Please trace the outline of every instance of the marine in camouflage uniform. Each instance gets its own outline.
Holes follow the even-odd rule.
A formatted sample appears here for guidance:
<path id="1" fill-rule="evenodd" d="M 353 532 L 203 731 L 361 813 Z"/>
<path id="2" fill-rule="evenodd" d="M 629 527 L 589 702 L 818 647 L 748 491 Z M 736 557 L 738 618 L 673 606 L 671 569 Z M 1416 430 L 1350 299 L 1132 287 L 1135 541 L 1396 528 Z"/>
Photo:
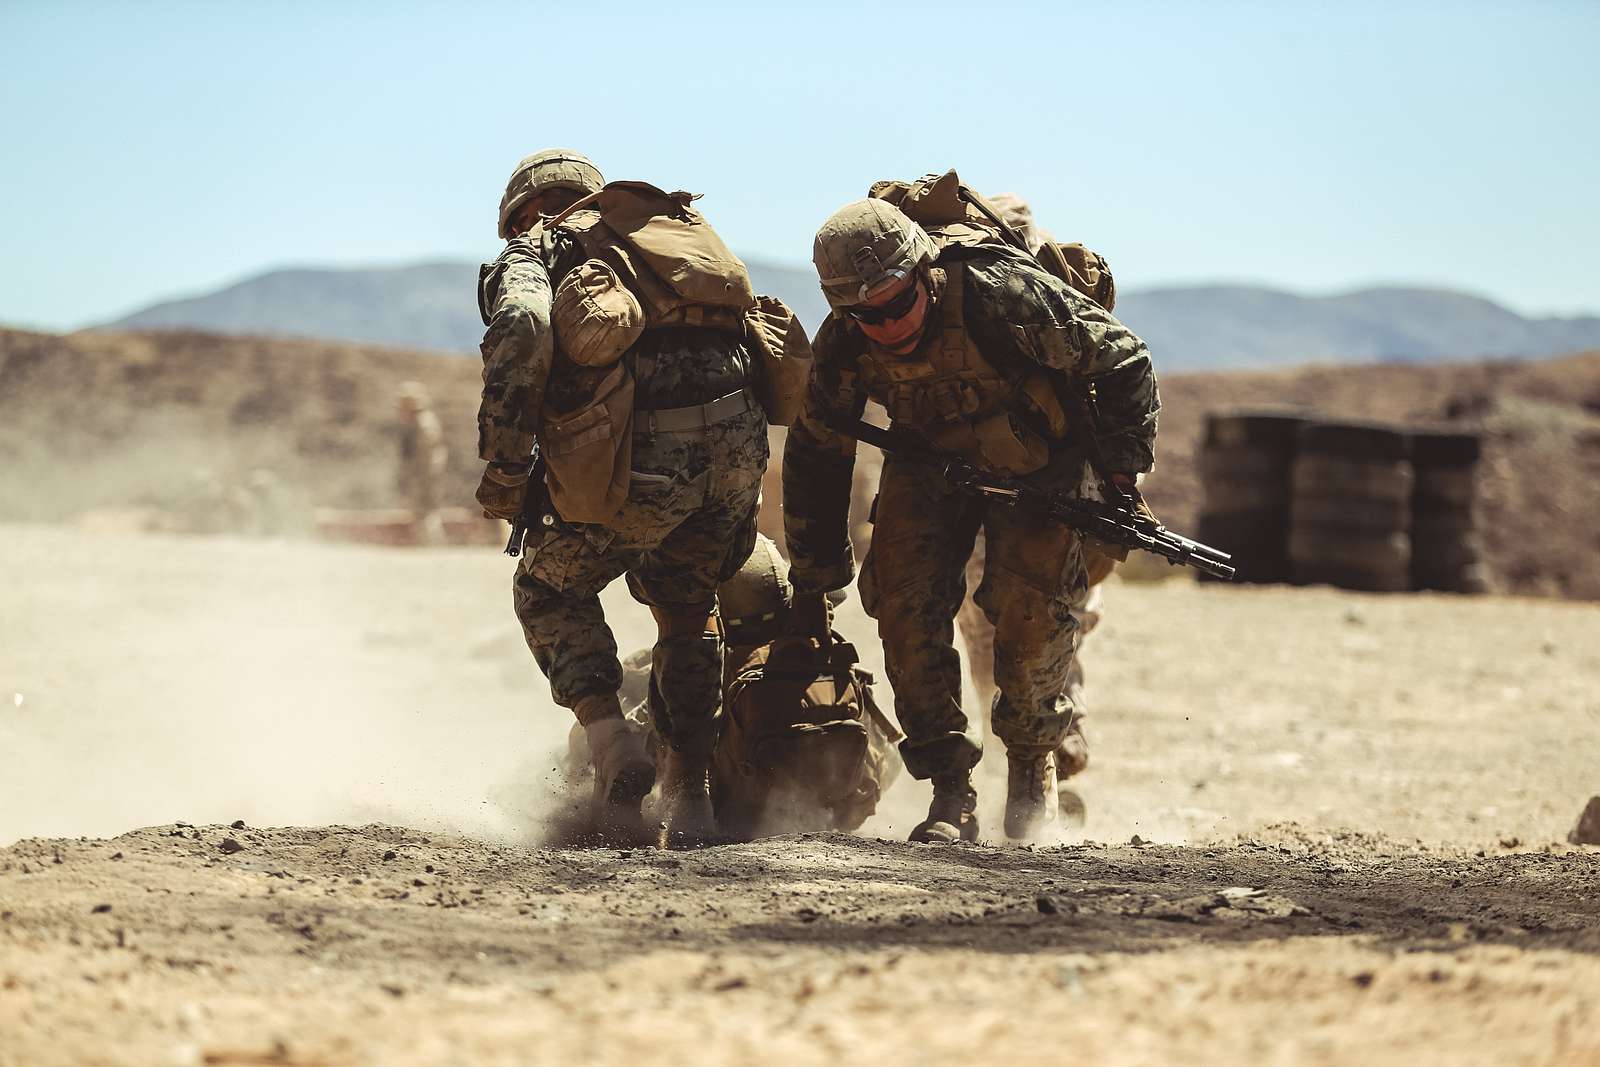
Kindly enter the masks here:
<path id="1" fill-rule="evenodd" d="M 706 778 L 720 704 L 722 657 L 720 639 L 706 628 L 718 584 L 734 574 L 752 549 L 761 479 L 768 457 L 766 420 L 748 393 L 753 358 L 740 336 L 722 329 L 678 326 L 648 330 L 621 356 L 636 382 L 631 468 L 626 502 L 605 524 L 566 522 L 547 501 L 527 541 L 514 580 L 514 603 L 525 637 L 557 703 L 571 709 L 584 727 L 596 766 L 596 798 L 601 817 L 620 835 L 640 834 L 639 804 L 656 778 L 649 754 L 624 722 L 617 694 L 624 676 L 598 594 L 623 574 L 634 597 L 651 608 L 660 629 L 652 657 L 652 711 L 670 750 L 665 769 L 669 833 L 690 841 L 710 836 L 713 826 Z M 552 332 L 552 290 L 588 257 L 577 237 L 562 225 L 549 229 L 537 215 L 540 190 L 600 189 L 600 172 L 578 154 L 560 150 L 526 158 L 514 174 L 500 212 L 506 250 L 481 272 L 480 307 L 488 328 L 483 345 L 484 385 L 479 417 L 480 455 L 488 464 L 478 497 L 488 513 L 510 518 L 520 506 L 530 452 L 540 430 L 540 412 L 577 410 L 591 399 L 597 374 L 563 356 Z M 558 211 L 575 198 L 557 196 Z"/>
<path id="2" fill-rule="evenodd" d="M 1078 632 L 1077 646 L 1068 675 L 1067 691 L 1075 714 L 1067 735 L 1055 755 L 1055 767 L 1059 782 L 1088 768 L 1089 750 L 1083 727 L 1087 712 L 1085 672 L 1083 665 L 1083 642 L 1100 623 L 1104 610 L 1104 578 L 1110 576 L 1109 560 L 1102 560 L 1100 567 L 1090 566 L 1090 584 L 1081 598 L 1075 598 L 1072 609 Z M 967 653 L 967 667 L 971 675 L 985 726 L 995 690 L 992 668 L 994 628 L 969 598 L 958 612 L 957 622 Z M 1031 252 L 1037 254 L 1045 244 L 1057 240 L 1050 231 L 1039 226 L 1028 201 L 1014 192 L 990 194 L 985 198 L 1006 225 L 1021 238 Z M 1064 786 L 1060 790 L 1060 807 L 1063 818 L 1081 826 L 1087 813 L 1080 795 Z M 981 533 L 967 567 L 967 581 L 975 588 L 981 580 L 985 550 Z"/>
<path id="3" fill-rule="evenodd" d="M 832 428 L 860 417 L 870 396 L 886 406 L 896 427 L 944 446 L 977 419 L 995 417 L 1013 428 L 1036 423 L 1040 413 L 1017 383 L 1040 376 L 1054 388 L 1093 387 L 1098 447 L 1113 482 L 1131 491 L 1136 474 L 1151 468 L 1159 398 L 1148 350 L 1121 322 L 1013 248 L 992 243 L 939 247 L 895 206 L 870 198 L 847 206 L 822 225 L 813 255 L 833 312 L 813 341 L 816 360 L 804 413 L 791 429 L 784 457 L 785 524 L 799 615 L 815 619 L 821 594 L 847 585 L 853 574 L 846 524 L 856 440 Z M 981 739 L 961 707 L 961 675 L 952 622 L 965 594 L 964 568 L 980 527 L 987 537 L 987 561 L 975 600 L 995 626 L 993 728 L 1008 755 L 1007 834 L 1033 837 L 1057 812 L 1054 754 L 1074 717 L 1067 685 L 1077 637 L 1072 605 L 1083 600 L 1087 586 L 1082 542 L 1069 528 L 957 492 L 934 467 L 891 455 L 883 468 L 872 543 L 860 578 L 863 605 L 878 621 L 898 719 L 907 736 L 900 749 L 912 777 L 933 780 L 934 793 L 928 819 L 913 831 L 913 840 L 947 841 L 977 837 L 971 770 L 981 756 Z M 1037 470 L 1009 470 L 1047 488 L 1091 495 L 1099 491 L 1080 440 L 1046 440 L 1048 451 Z M 948 364 L 951 343 L 967 367 L 986 362 L 989 378 L 928 369 Z"/>

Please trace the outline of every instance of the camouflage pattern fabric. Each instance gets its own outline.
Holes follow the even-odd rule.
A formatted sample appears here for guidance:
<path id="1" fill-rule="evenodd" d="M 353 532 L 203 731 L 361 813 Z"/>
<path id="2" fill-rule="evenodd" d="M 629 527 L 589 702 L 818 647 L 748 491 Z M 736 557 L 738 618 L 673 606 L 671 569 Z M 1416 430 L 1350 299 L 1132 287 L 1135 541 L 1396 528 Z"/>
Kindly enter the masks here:
<path id="1" fill-rule="evenodd" d="M 1083 595 L 1074 597 L 1070 607 L 1077 627 L 1077 645 L 1067 674 L 1066 693 L 1073 706 L 1074 717 L 1067 734 L 1057 752 L 1057 777 L 1063 779 L 1082 772 L 1088 766 L 1088 746 L 1083 728 L 1089 709 L 1086 697 L 1086 677 L 1083 654 L 1086 638 L 1100 625 L 1104 612 L 1104 582 L 1093 582 L 1087 586 Z M 992 733 L 989 718 L 997 691 L 994 674 L 994 627 L 970 598 L 962 603 L 956 621 L 966 650 L 965 663 L 976 694 L 978 718 L 986 739 Z M 975 588 L 981 583 L 986 554 L 984 536 L 980 532 L 974 551 L 968 560 L 965 572 L 968 588 Z"/>
<path id="2" fill-rule="evenodd" d="M 1071 606 L 1088 595 L 1082 544 L 1070 530 L 954 492 L 932 467 L 890 458 L 884 465 L 872 542 L 862 576 L 863 605 L 877 618 L 901 727 L 908 735 L 901 752 L 912 775 L 921 778 L 969 769 L 981 755 L 981 740 L 961 707 L 960 660 L 953 646 L 953 622 L 965 592 L 964 569 L 980 526 L 988 539 L 988 556 L 975 600 L 995 627 L 993 730 L 1008 747 L 1056 747 L 1065 737 L 1073 715 L 1067 685 L 1078 633 Z M 1095 387 L 1100 451 L 1112 470 L 1134 473 L 1151 469 L 1160 396 L 1146 346 L 1118 320 L 1013 249 L 987 248 L 960 250 L 966 272 L 964 313 L 967 329 L 987 360 L 1003 370 L 1025 361 L 1076 376 Z M 828 422 L 858 418 L 869 400 L 857 368 L 869 342 L 847 317 L 832 315 L 814 340 L 816 361 L 803 413 L 788 436 L 784 459 L 785 529 L 797 595 L 847 586 L 854 572 L 846 528 L 856 441 L 829 428 Z M 1029 480 L 1067 491 L 1085 491 L 1087 470 L 1080 453 L 1062 452 Z M 922 344 L 937 343 L 942 313 L 937 307 L 930 314 Z"/>
<path id="3" fill-rule="evenodd" d="M 994 677 L 997 690 L 991 716 L 992 732 L 1007 746 L 1055 748 L 1065 737 L 1074 712 L 1066 691 L 1078 633 L 1072 605 L 1088 596 L 1080 539 L 1063 525 L 1042 523 L 1016 509 L 983 501 L 954 490 L 935 467 L 891 458 L 884 467 L 872 544 L 863 567 L 860 589 L 864 609 L 878 621 L 898 721 L 908 737 L 900 748 L 909 772 L 919 778 L 971 768 L 981 755 L 981 736 L 961 707 L 961 661 L 953 645 L 954 618 L 966 594 L 965 568 L 980 526 L 988 546 L 983 575 L 973 599 L 994 627 Z"/>
<path id="4" fill-rule="evenodd" d="M 624 681 L 615 639 L 603 615 L 598 593 L 615 578 L 626 573 L 630 591 L 640 602 L 671 611 L 711 610 L 717 585 L 733 575 L 751 552 L 755 537 L 755 513 L 768 453 L 766 422 L 755 409 L 698 432 L 653 434 L 636 431 L 629 498 L 615 519 L 605 525 L 567 524 L 554 517 L 530 537 L 514 579 L 514 605 L 530 648 L 550 683 L 554 701 L 569 708 L 587 694 L 617 690 Z M 667 636 L 656 645 L 654 660 L 658 728 L 673 741 L 711 727 L 720 704 L 722 660 L 721 642 L 698 635 Z"/>
<path id="5" fill-rule="evenodd" d="M 525 463 L 531 454 L 555 351 L 550 315 L 553 285 L 540 250 L 540 234 L 537 229 L 508 242 L 500 256 L 480 269 L 479 309 L 487 330 L 480 347 L 483 360 L 483 386 L 478 421 L 480 458 L 486 461 L 513 464 Z"/>
<path id="6" fill-rule="evenodd" d="M 557 357 L 550 316 L 554 285 L 586 259 L 577 239 L 559 228 L 548 234 L 538 230 L 508 242 L 501 256 L 481 270 L 480 304 L 487 330 L 481 349 L 484 363 L 479 420 L 479 455 L 486 461 L 523 464 L 531 453 L 543 407 L 569 412 L 588 400 L 596 380 L 607 369 L 583 367 Z M 647 331 L 623 358 L 636 379 L 635 406 L 640 409 L 672 408 L 700 404 L 738 390 L 750 382 L 753 356 L 740 338 L 723 330 L 682 326 Z"/>
<path id="7" fill-rule="evenodd" d="M 1065 285 L 1015 249 L 988 246 L 962 251 L 965 269 L 965 322 L 985 358 L 1002 370 L 1025 361 L 1079 376 L 1095 388 L 1101 452 L 1112 470 L 1138 474 L 1153 467 L 1153 447 L 1160 400 L 1147 347 L 1111 314 Z M 815 363 L 803 413 L 790 430 L 784 456 L 785 531 L 797 594 L 842 588 L 851 580 L 853 569 L 846 533 L 850 485 L 856 441 L 828 428 L 829 419 L 857 419 L 869 398 L 858 376 L 859 360 L 869 342 L 847 317 L 835 315 L 824 321 L 814 341 Z M 937 343 L 940 316 L 937 309 L 930 314 L 923 344 Z"/>
<path id="8" fill-rule="evenodd" d="M 654 433 L 644 411 L 701 404 L 749 386 L 752 355 L 735 334 L 706 328 L 674 327 L 647 331 L 623 358 L 636 379 L 636 416 L 628 501 L 607 524 L 568 524 L 552 513 L 529 537 L 514 579 L 514 605 L 526 638 L 558 704 L 570 708 L 584 695 L 616 690 L 623 680 L 614 637 L 604 618 L 598 593 L 623 573 L 636 600 L 672 613 L 711 612 L 717 585 L 735 573 L 753 548 L 761 479 L 768 460 L 767 425 L 758 408 L 693 432 Z M 480 271 L 479 306 L 485 323 L 484 384 L 479 414 L 480 456 L 487 461 L 525 463 L 537 438 L 542 410 L 572 411 L 590 400 L 598 368 L 584 368 L 559 355 L 550 321 L 553 288 L 588 257 L 576 236 L 562 229 L 537 228 L 508 242 L 502 254 Z M 653 651 L 653 708 L 660 731 L 675 747 L 712 732 L 720 704 L 723 647 L 715 635 L 683 634 L 661 638 Z"/>

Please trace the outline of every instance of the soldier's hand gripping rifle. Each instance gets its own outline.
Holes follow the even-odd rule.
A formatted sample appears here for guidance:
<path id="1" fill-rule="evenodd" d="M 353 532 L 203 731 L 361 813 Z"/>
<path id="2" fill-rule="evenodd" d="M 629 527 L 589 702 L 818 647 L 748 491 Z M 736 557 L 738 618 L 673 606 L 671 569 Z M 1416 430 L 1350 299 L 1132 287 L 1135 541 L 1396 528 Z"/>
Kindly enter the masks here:
<path id="1" fill-rule="evenodd" d="M 910 436 L 857 420 L 829 424 L 835 431 L 873 445 L 885 453 L 938 466 L 951 485 L 964 492 L 1024 509 L 1059 522 L 1094 540 L 1158 555 L 1173 565 L 1186 565 L 1222 580 L 1232 580 L 1235 571 L 1229 554 L 1174 533 L 1138 510 L 1132 497 L 1110 503 L 1072 498 L 1064 493 L 1047 490 L 1010 476 L 980 468 L 960 458 L 939 451 Z"/>
<path id="2" fill-rule="evenodd" d="M 518 513 L 511 521 L 510 534 L 504 551 L 507 556 L 520 557 L 527 532 L 529 528 L 540 524 L 545 514 L 548 497 L 545 482 L 545 458 L 541 448 L 535 443 Z"/>

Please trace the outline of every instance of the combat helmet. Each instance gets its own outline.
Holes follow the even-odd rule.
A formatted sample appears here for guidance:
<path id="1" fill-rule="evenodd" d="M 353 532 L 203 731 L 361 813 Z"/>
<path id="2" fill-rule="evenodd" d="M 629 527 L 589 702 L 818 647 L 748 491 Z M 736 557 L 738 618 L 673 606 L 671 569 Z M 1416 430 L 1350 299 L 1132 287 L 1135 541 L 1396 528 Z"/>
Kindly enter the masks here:
<path id="1" fill-rule="evenodd" d="M 523 158 L 517 165 L 509 179 L 500 205 L 498 231 L 503 240 L 515 236 L 507 231 L 510 219 L 525 202 L 536 194 L 555 188 L 567 188 L 586 194 L 600 190 L 604 184 L 603 174 L 586 156 L 569 149 L 548 149 Z"/>
<path id="2" fill-rule="evenodd" d="M 927 232 L 895 206 L 880 199 L 869 198 L 847 204 L 828 219 L 819 230 L 814 241 L 813 258 L 822 289 L 831 307 L 836 309 L 862 302 L 868 291 L 896 277 L 902 277 L 937 255 L 937 248 Z"/>
<path id="3" fill-rule="evenodd" d="M 765 644 L 784 634 L 793 600 L 793 589 L 787 574 L 788 568 L 775 543 L 759 533 L 751 556 L 734 576 L 720 585 L 717 594 L 718 614 L 727 644 L 745 646 Z"/>

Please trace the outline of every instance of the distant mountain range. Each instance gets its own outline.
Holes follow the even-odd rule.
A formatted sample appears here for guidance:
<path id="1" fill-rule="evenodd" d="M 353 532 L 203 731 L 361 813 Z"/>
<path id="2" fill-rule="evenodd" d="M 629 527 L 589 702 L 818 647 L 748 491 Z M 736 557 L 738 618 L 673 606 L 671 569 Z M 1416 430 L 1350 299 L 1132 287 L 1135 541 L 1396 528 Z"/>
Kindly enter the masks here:
<path id="1" fill-rule="evenodd" d="M 1416 362 L 1487 357 L 1538 357 L 1600 346 L 1600 316 L 1527 318 L 1481 297 L 1447 290 L 1387 286 L 1313 298 L 1264 287 L 1215 285 L 1130 290 L 1120 294 L 1116 314 L 1148 342 L 1160 368 L 1167 370 L 1254 368 L 1310 363 Z M 158 303 L 103 325 L 119 329 L 188 327 L 227 333 L 312 337 L 456 351 L 475 351 L 483 329 L 475 306 L 476 263 L 443 261 L 391 268 L 276 270 L 197 296 Z M 811 269 L 748 260 L 756 288 L 784 299 L 813 331 L 827 311 Z"/>

